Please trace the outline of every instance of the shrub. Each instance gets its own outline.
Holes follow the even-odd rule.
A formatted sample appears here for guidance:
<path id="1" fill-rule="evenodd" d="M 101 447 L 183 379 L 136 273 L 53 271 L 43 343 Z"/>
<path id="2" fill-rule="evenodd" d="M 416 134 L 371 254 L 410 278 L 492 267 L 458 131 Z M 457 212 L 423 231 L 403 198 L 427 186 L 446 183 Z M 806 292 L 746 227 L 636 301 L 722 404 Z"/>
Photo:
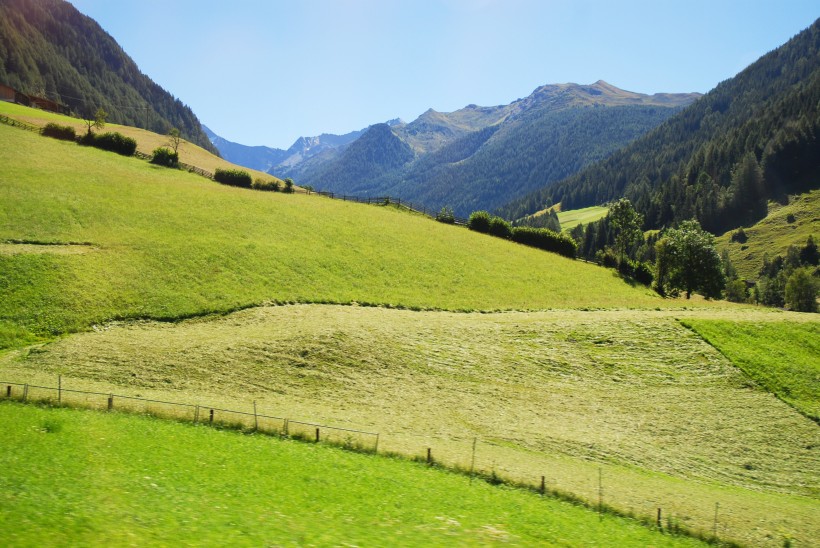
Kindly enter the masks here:
<path id="1" fill-rule="evenodd" d="M 741 303 L 748 301 L 747 287 L 745 281 L 739 279 L 735 279 L 727 282 L 725 290 L 725 297 L 727 301 Z"/>
<path id="2" fill-rule="evenodd" d="M 286 178 L 284 182 L 284 187 L 283 192 L 288 193 L 293 193 L 294 191 L 293 187 L 294 183 L 292 179 L 290 178 Z"/>
<path id="3" fill-rule="evenodd" d="M 787 216 L 786 221 L 787 219 L 787 223 L 792 224 L 796 222 L 796 219 L 794 214 L 790 213 Z"/>
<path id="4" fill-rule="evenodd" d="M 646 262 L 639 261 L 634 263 L 634 267 L 633 277 L 637 282 L 650 287 L 654 279 L 654 276 L 651 264 Z"/>
<path id="5" fill-rule="evenodd" d="M 492 217 L 487 211 L 474 211 L 470 216 L 468 220 L 467 227 L 471 230 L 483 233 L 489 233 Z"/>
<path id="6" fill-rule="evenodd" d="M 748 242 L 748 237 L 742 227 L 733 233 L 732 232 L 731 241 L 733 242 L 737 242 L 742 244 Z"/>
<path id="7" fill-rule="evenodd" d="M 595 256 L 598 263 L 605 267 L 610 268 L 618 268 L 619 264 L 618 258 L 610 248 L 606 248 L 606 249 L 598 251 Z"/>
<path id="8" fill-rule="evenodd" d="M 789 277 L 785 287 L 785 303 L 791 310 L 801 312 L 818 312 L 818 307 L 817 302 L 818 288 L 820 285 L 817 280 L 813 278 L 812 274 L 808 268 L 798 268 Z"/>
<path id="9" fill-rule="evenodd" d="M 543 250 L 557 253 L 570 258 L 575 258 L 577 249 L 577 244 L 572 238 L 564 234 L 555 232 L 546 228 L 525 227 L 513 227 L 511 236 L 512 240 L 522 244 L 538 248 Z"/>
<path id="10" fill-rule="evenodd" d="M 42 129 L 42 135 L 63 140 L 76 140 L 76 133 L 74 128 L 70 126 L 64 126 L 54 123 L 49 123 Z"/>
<path id="11" fill-rule="evenodd" d="M 252 188 L 257 190 L 278 192 L 281 189 L 279 180 L 268 180 L 260 178 L 256 178 L 252 184 Z"/>
<path id="12" fill-rule="evenodd" d="M 511 239 L 512 235 L 512 229 L 510 223 L 500 217 L 494 216 L 490 219 L 489 232 L 491 235 L 505 239 Z"/>
<path id="13" fill-rule="evenodd" d="M 178 165 L 179 157 L 177 153 L 166 147 L 158 147 L 153 151 L 150 163 L 168 167 L 175 167 Z"/>
<path id="14" fill-rule="evenodd" d="M 436 220 L 443 223 L 448 224 L 455 224 L 455 218 L 454 213 L 452 209 L 444 205 L 436 216 Z"/>
<path id="15" fill-rule="evenodd" d="M 81 144 L 89 145 L 94 147 L 113 152 L 126 156 L 132 156 L 136 150 L 137 144 L 136 140 L 125 136 L 117 132 L 111 132 L 99 135 L 95 135 L 91 133 L 86 134 L 81 140 Z"/>
<path id="16" fill-rule="evenodd" d="M 216 168 L 214 175 L 214 180 L 223 184 L 245 188 L 252 188 L 252 179 L 250 174 L 244 170 L 226 169 Z"/>
<path id="17" fill-rule="evenodd" d="M 617 270 L 621 275 L 626 277 L 633 278 L 635 270 L 635 264 L 630 260 L 628 259 L 618 260 Z"/>

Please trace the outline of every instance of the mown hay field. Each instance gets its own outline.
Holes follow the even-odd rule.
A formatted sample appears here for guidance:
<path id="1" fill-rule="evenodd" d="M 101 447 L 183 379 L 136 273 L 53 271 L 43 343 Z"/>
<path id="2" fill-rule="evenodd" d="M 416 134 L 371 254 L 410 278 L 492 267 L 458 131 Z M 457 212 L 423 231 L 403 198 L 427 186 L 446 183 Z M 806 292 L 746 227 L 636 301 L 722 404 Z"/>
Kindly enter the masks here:
<path id="1" fill-rule="evenodd" d="M 790 538 L 805 544 L 820 538 L 818 426 L 769 393 L 678 320 L 733 318 L 737 310 L 665 311 L 560 311 L 469 314 L 393 310 L 350 306 L 294 305 L 246 310 L 222 317 L 193 319 L 174 324 L 151 322 L 115 324 L 25 351 L 7 353 L 0 363 L 0 380 L 26 379 L 54 385 L 58 373 L 66 386 L 118 391 L 161 399 L 250 410 L 256 400 L 262 413 L 381 433 L 379 449 L 422 456 L 428 447 L 442 462 L 469 467 L 473 440 L 477 439 L 476 468 L 536 485 L 543 474 L 551 488 L 571 492 L 595 503 L 602 474 L 605 503 L 649 517 L 658 509 L 682 525 L 707 532 L 714 526 L 715 503 L 719 504 L 718 536 L 756 545 L 778 545 Z M 746 312 L 746 319 L 764 324 L 800 323 L 816 329 L 813 316 L 765 311 Z"/>

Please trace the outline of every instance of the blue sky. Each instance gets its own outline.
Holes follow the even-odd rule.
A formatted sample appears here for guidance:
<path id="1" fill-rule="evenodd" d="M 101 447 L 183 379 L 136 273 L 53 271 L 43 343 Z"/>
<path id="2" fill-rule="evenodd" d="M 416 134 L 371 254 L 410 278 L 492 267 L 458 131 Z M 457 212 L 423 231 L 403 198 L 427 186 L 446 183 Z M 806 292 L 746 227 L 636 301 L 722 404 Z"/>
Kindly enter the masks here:
<path id="1" fill-rule="evenodd" d="M 602 79 L 621 88 L 640 93 L 707 91 L 810 25 L 820 14 L 818 0 L 690 0 L 674 2 L 631 0 L 135 0 L 70 0 L 80 11 L 96 20 L 137 63 L 143 72 L 193 109 L 203 123 L 225 138 L 245 144 L 287 148 L 300 136 L 348 132 L 397 117 L 409 122 L 429 108 L 450 112 L 468 104 L 499 105 L 527 96 L 541 84 L 572 82 L 587 84 Z"/>

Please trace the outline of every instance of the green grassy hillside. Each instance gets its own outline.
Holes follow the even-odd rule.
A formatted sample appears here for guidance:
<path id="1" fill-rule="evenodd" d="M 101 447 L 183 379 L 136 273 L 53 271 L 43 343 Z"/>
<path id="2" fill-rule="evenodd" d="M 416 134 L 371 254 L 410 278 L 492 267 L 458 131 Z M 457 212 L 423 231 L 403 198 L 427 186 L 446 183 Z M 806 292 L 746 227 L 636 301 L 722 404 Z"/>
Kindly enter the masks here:
<path id="1" fill-rule="evenodd" d="M 768 323 L 696 320 L 684 322 L 686 326 L 698 333 L 730 359 L 752 378 L 776 395 L 816 421 L 820 423 L 820 322 L 796 324 L 786 322 Z"/>
<path id="2" fill-rule="evenodd" d="M 675 319 L 745 319 L 762 325 L 789 319 L 816 331 L 815 315 L 738 309 L 686 311 L 566 311 L 465 314 L 341 306 L 295 305 L 251 309 L 219 318 L 198 318 L 174 324 L 149 322 L 115 325 L 0 358 L 0 379 L 56 385 L 56 375 L 63 374 L 63 386 L 132 395 L 235 409 L 251 409 L 254 399 L 265 414 L 381 433 L 380 449 L 421 456 L 429 446 L 442 462 L 469 467 L 473 437 L 478 437 L 476 468 L 534 484 L 545 474 L 549 485 L 596 502 L 599 470 L 603 471 L 606 503 L 650 518 L 660 506 L 666 515 L 695 530 L 712 531 L 715 502 L 720 504 L 719 536 L 753 544 L 780 545 L 786 536 L 808 544 L 820 537 L 820 456 L 817 452 L 817 425 L 759 387 L 717 351 Z"/>
<path id="3" fill-rule="evenodd" d="M 0 322 L 6 333 L 22 329 L 41 336 L 79 330 L 108 320 L 128 318 L 176 318 L 235 309 L 272 301 L 367 303 L 409 307 L 453 309 L 540 309 L 554 307 L 590 307 L 655 306 L 664 302 L 648 290 L 629 287 L 610 271 L 390 209 L 342 202 L 313 196 L 266 193 L 226 187 L 189 173 L 152 166 L 146 162 L 47 138 L 6 126 L 0 128 L 0 241 L 7 242 L 0 250 Z M 72 253 L 60 253 L 66 248 L 41 246 L 37 253 L 15 251 L 15 243 L 84 244 Z"/>
<path id="4" fill-rule="evenodd" d="M 740 277 L 750 280 L 756 280 L 763 263 L 764 254 L 768 254 L 770 259 L 777 255 L 785 256 L 787 248 L 792 245 L 799 247 L 804 246 L 809 236 L 814 236 L 816 242 L 820 240 L 820 190 L 814 190 L 807 193 L 790 197 L 789 203 L 785 205 L 770 201 L 767 216 L 756 224 L 743 230 L 748 238 L 745 242 L 732 242 L 731 238 L 734 230 L 721 235 L 716 241 L 718 248 L 728 248 L 731 259 Z M 794 215 L 794 222 L 789 222 L 789 215 Z"/>
<path id="5" fill-rule="evenodd" d="M 314 546 L 363 545 L 419 546 L 514 544 L 537 545 L 700 546 L 696 540 L 660 534 L 629 520 L 607 516 L 601 521 L 592 511 L 518 490 L 501 488 L 416 464 L 346 452 L 333 448 L 172 423 L 149 418 L 62 409 L 48 409 L 6 403 L 0 404 L 0 422 L 5 438 L 0 450 L 0 520 L 5 546 L 60 545 L 168 545 L 172 544 Z"/>
<path id="6" fill-rule="evenodd" d="M 573 210 L 561 211 L 557 213 L 561 226 L 562 230 L 569 230 L 580 224 L 587 224 L 602 218 L 608 213 L 608 207 L 600 206 L 593 206 L 585 208 Z"/>

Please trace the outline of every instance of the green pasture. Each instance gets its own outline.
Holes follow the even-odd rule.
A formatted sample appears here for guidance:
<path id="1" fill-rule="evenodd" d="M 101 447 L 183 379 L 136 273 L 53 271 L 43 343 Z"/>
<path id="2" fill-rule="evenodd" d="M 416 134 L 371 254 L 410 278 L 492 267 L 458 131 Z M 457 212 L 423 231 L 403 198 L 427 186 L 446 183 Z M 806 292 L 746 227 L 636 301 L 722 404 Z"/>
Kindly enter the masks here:
<path id="1" fill-rule="evenodd" d="M 765 388 L 816 421 L 820 422 L 820 322 L 793 323 L 789 322 L 777 322 L 763 323 L 747 321 L 724 321 L 695 319 L 683 321 L 685 325 L 700 335 L 721 352 L 753 379 Z"/>
<path id="2" fill-rule="evenodd" d="M 809 236 L 813 236 L 816 242 L 820 242 L 820 190 L 814 190 L 804 194 L 790 197 L 786 205 L 770 202 L 768 216 L 756 224 L 743 230 L 748 238 L 746 242 L 732 242 L 731 238 L 734 230 L 717 237 L 716 242 L 719 249 L 728 248 L 730 258 L 740 277 L 753 281 L 757 280 L 759 271 L 763 264 L 764 255 L 768 253 L 770 259 L 777 255 L 785 256 L 789 246 L 793 245 L 799 248 L 804 246 Z M 794 222 L 789 223 L 789 215 L 794 216 Z"/>
<path id="3" fill-rule="evenodd" d="M 521 490 L 494 486 L 462 476 L 403 461 L 348 452 L 330 447 L 231 432 L 137 416 L 0 403 L 0 423 L 4 439 L 0 449 L 0 526 L 4 546 L 113 545 L 228 545 L 327 546 L 350 545 L 433 546 L 506 544 L 580 546 L 697 546 L 699 541 L 662 534 L 630 520 L 604 515 L 602 520 L 590 510 Z"/>
<path id="4" fill-rule="evenodd" d="M 718 536 L 753 545 L 781 546 L 785 538 L 807 546 L 820 538 L 820 460 L 817 425 L 763 389 L 680 321 L 731 320 L 740 316 L 751 322 L 776 326 L 785 320 L 796 323 L 795 332 L 816 333 L 815 316 L 764 309 L 635 310 L 475 313 L 425 312 L 354 306 L 296 305 L 255 308 L 213 318 L 196 318 L 180 322 L 124 322 L 0 356 L 0 380 L 56 385 L 59 374 L 65 387 L 250 411 L 256 400 L 261 414 L 380 433 L 379 449 L 423 457 L 428 447 L 442 463 L 469 468 L 473 439 L 477 440 L 475 469 L 535 485 L 545 476 L 548 486 L 596 503 L 601 473 L 605 503 L 651 520 L 660 506 L 667 517 L 688 528 L 708 534 L 714 526 L 715 503 L 719 504 Z M 763 344 L 771 331 L 762 330 L 757 343 Z"/>
<path id="5" fill-rule="evenodd" d="M 224 312 L 268 302 L 368 303 L 389 306 L 459 310 L 572 308 L 654 307 L 665 303 L 648 289 L 628 286 L 611 271 L 388 208 L 343 202 L 315 196 L 266 193 L 223 186 L 193 174 L 155 166 L 143 161 L 44 137 L 0 124 L 0 243 L 0 297 L 1 349 L 19 340 L 82 330 L 109 320 L 133 318 L 176 319 L 212 312 Z"/>
<path id="6" fill-rule="evenodd" d="M 608 212 L 608 207 L 604 206 L 592 206 L 590 207 L 565 211 L 559 211 L 557 214 L 562 230 L 570 230 L 580 224 L 587 224 L 600 219 L 606 216 Z"/>

